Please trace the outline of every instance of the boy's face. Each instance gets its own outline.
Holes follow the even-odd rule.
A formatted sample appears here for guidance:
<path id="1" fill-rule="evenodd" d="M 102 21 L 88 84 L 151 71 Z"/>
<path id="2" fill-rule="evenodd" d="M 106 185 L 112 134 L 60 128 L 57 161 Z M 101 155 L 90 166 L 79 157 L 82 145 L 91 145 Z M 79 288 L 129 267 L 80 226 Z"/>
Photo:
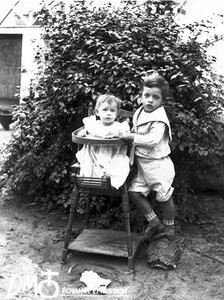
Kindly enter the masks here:
<path id="1" fill-rule="evenodd" d="M 114 122 L 117 115 L 117 113 L 118 109 L 116 104 L 111 104 L 111 105 L 105 102 L 100 105 L 96 112 L 100 119 L 102 124 L 106 126 L 108 126 L 112 124 Z"/>
<path id="2" fill-rule="evenodd" d="M 156 87 L 144 87 L 142 91 L 141 102 L 143 106 L 145 112 L 150 113 L 155 110 L 163 104 L 162 92 L 160 88 Z"/>

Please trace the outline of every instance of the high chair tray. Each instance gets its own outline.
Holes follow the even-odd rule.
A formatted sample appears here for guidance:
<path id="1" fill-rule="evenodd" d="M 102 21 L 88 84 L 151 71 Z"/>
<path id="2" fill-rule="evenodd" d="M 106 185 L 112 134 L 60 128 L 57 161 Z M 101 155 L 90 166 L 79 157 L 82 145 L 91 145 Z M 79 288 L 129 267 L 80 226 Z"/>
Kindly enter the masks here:
<path id="1" fill-rule="evenodd" d="M 103 229 L 84 229 L 81 233 L 69 246 L 69 250 L 74 251 L 78 251 L 88 253 L 100 254 L 113 256 L 118 257 L 128 257 L 127 246 L 126 236 L 126 232 L 122 231 Z M 132 241 L 132 246 L 133 256 L 136 253 L 141 243 L 140 235 L 136 233 L 131 233 Z"/>
<path id="2" fill-rule="evenodd" d="M 77 135 L 80 130 L 84 128 L 82 127 L 80 128 L 79 128 L 73 132 L 72 133 L 72 140 L 74 143 L 92 145 L 90 144 L 97 145 L 105 145 L 103 146 L 110 145 L 125 145 L 126 143 L 125 141 L 119 138 L 110 138 L 106 139 L 93 137 L 86 136 L 88 137 L 82 137 Z"/>

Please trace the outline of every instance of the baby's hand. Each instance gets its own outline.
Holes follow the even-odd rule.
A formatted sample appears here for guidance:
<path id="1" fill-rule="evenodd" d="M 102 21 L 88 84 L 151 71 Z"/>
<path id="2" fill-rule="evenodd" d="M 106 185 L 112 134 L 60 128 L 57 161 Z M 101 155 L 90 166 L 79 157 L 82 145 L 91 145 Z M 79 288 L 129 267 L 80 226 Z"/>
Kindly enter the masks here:
<path id="1" fill-rule="evenodd" d="M 87 135 L 87 133 L 85 129 L 81 129 L 77 134 L 77 136 L 83 137 Z"/>

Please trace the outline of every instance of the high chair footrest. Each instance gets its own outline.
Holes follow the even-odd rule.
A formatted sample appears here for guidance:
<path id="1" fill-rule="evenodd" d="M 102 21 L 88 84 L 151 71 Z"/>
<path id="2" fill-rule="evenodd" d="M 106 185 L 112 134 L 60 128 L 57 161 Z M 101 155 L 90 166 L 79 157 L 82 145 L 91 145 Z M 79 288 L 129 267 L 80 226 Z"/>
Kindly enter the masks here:
<path id="1" fill-rule="evenodd" d="M 90 177 L 76 176 L 74 180 L 75 180 L 76 186 L 78 186 L 80 188 L 90 188 L 88 189 L 94 188 L 104 190 L 112 189 L 111 183 L 110 181 L 110 177 L 106 178 Z"/>
<path id="2" fill-rule="evenodd" d="M 69 246 L 69 250 L 74 251 L 107 255 L 119 257 L 128 257 L 127 246 L 127 235 L 125 231 L 121 231 L 104 229 L 84 229 L 81 233 Z M 131 233 L 132 243 L 132 256 L 134 256 L 138 249 L 141 243 L 141 239 L 140 235 L 136 233 Z"/>

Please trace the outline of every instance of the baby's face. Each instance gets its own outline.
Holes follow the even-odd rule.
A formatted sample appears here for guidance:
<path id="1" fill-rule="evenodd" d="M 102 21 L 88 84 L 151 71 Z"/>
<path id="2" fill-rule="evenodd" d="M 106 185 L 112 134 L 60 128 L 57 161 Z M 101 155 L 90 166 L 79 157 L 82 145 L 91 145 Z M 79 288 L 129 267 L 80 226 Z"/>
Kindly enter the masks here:
<path id="1" fill-rule="evenodd" d="M 117 113 L 118 109 L 116 104 L 113 104 L 111 105 L 107 103 L 102 103 L 99 107 L 97 111 L 97 115 L 98 115 L 100 119 L 102 124 L 106 126 L 113 124 L 117 115 Z"/>

